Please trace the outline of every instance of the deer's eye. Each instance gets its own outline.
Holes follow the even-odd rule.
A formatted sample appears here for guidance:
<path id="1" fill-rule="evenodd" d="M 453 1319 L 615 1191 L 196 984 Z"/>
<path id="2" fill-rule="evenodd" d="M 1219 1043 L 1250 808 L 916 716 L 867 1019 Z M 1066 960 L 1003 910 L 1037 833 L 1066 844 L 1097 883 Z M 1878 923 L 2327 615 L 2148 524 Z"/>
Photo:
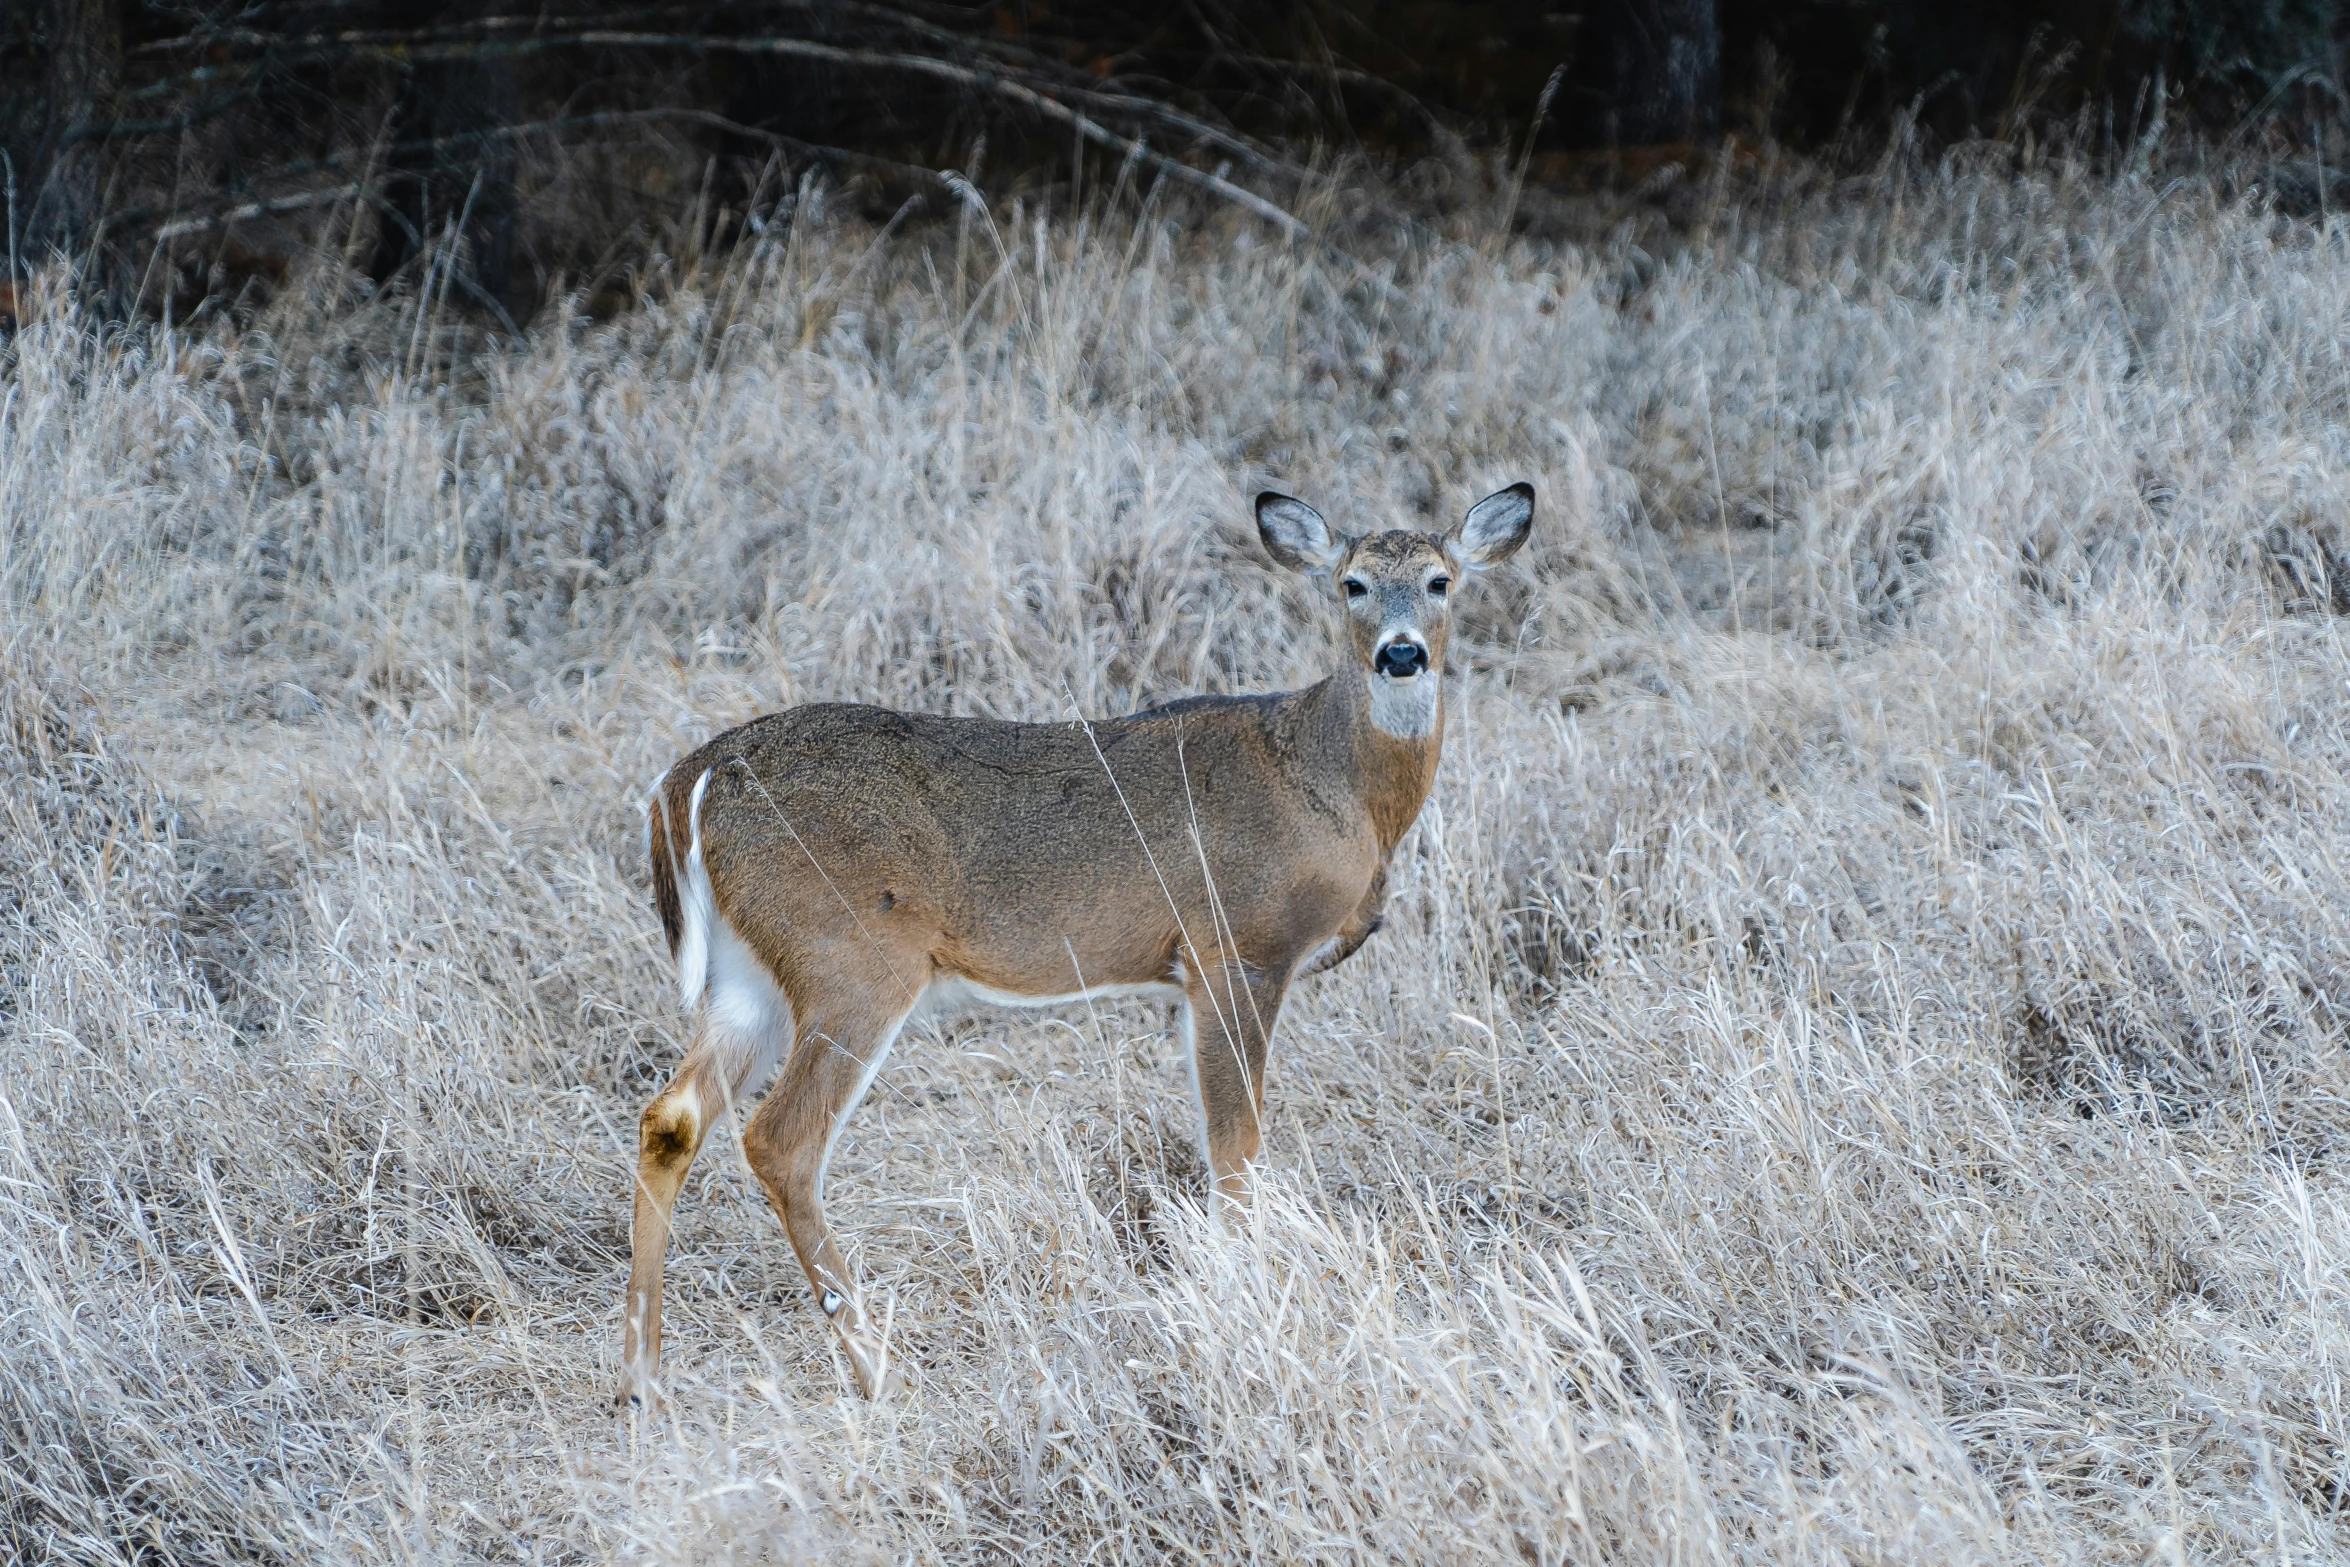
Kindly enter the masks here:
<path id="1" fill-rule="evenodd" d="M 1440 598 L 1445 596 L 1451 584 L 1450 578 L 1440 575 L 1430 580 L 1427 590 L 1431 595 Z"/>
<path id="2" fill-rule="evenodd" d="M 1358 579 L 1348 578 L 1342 582 L 1343 591 L 1348 599 L 1358 599 L 1366 595 L 1368 591 L 1367 585 Z"/>

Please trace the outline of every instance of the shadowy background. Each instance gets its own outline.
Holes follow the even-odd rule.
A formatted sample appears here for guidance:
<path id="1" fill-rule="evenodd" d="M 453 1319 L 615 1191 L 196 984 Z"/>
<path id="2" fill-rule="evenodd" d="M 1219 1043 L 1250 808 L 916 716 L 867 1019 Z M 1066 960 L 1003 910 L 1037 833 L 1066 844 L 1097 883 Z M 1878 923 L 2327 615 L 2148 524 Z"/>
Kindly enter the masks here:
<path id="1" fill-rule="evenodd" d="M 2063 134 L 2074 152 L 2112 158 L 2160 129 L 2294 154 L 2322 189 L 2340 107 L 2341 16 L 2337 0 L 1996 0 L 1966 8 L 1922 0 L 1593 0 L 1554 7 L 1417 0 L 921 3 L 773 0 L 670 5 L 591 0 L 482 6 L 435 1 L 13 0 L 0 15 L 0 172 L 7 177 L 7 286 L 60 258 L 117 308 L 200 310 L 281 281 L 302 245 L 338 244 L 379 286 L 422 275 L 440 254 L 451 301 L 519 326 L 549 297 L 642 261 L 654 235 L 722 248 L 810 170 L 883 209 L 948 191 L 939 174 L 1067 186 L 1126 169 L 1286 207 L 1334 156 L 1505 168 L 1486 154 L 1523 151 L 1535 183 L 1620 182 L 1723 145 L 1782 148 L 1832 165 L 1879 152 L 1893 133 L 1936 144 Z"/>

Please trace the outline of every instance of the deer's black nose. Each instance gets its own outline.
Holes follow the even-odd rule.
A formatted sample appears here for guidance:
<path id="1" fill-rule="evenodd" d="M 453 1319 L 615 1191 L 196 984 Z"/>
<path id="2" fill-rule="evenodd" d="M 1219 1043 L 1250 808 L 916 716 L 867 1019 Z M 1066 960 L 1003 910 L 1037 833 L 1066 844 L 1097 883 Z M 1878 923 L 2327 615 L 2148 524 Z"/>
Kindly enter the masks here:
<path id="1" fill-rule="evenodd" d="M 1419 674 L 1428 664 L 1427 650 L 1415 641 L 1398 640 L 1380 648 L 1373 663 L 1377 672 L 1395 678 L 1406 678 Z"/>

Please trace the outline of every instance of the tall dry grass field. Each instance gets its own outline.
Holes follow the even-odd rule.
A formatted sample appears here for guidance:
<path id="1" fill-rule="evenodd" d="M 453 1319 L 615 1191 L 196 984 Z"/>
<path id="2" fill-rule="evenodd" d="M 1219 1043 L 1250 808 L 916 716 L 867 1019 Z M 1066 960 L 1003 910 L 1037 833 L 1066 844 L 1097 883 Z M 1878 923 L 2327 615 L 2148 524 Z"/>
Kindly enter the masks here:
<path id="1" fill-rule="evenodd" d="M 0 377 L 0 1555 L 35 1561 L 2301 1562 L 2350 1556 L 2350 877 L 2348 228 L 2287 219 L 2207 183 L 1950 165 L 1728 193 L 1675 249 L 1451 237 L 1333 214 L 1362 269 L 1231 218 L 1122 197 L 1077 220 L 1006 208 L 882 233 L 804 199 L 731 263 L 659 273 L 636 308 L 487 346 L 428 292 L 355 304 L 327 266 L 251 325 L 103 331 L 53 294 Z M 1464 597 L 1447 760 L 1373 944 L 1292 997 L 1275 1050 L 1263 1195 L 1245 1234 L 1211 1234 L 1169 1018 L 1137 1005 L 944 1020 L 909 1033 L 841 1146 L 831 1205 L 916 1388 L 878 1407 L 855 1399 L 778 1227 L 722 1131 L 688 1182 L 672 1257 L 669 1414 L 614 1415 L 635 1117 L 689 1037 L 649 900 L 636 803 L 660 768 L 721 727 L 817 697 L 1043 720 L 1314 679 L 1330 655 L 1323 602 L 1256 553 L 1244 497 L 1277 482 L 1349 525 L 1438 524 L 1517 477 L 1541 490 L 1536 543 Z"/>

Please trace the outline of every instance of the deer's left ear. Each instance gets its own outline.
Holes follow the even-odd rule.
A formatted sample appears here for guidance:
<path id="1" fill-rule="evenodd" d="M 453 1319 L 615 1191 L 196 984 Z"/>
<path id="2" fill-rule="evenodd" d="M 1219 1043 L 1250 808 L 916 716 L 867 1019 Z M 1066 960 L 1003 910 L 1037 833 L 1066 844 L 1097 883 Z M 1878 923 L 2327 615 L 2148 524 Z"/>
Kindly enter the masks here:
<path id="1" fill-rule="evenodd" d="M 1535 498 L 1532 484 L 1521 482 L 1489 495 L 1472 506 L 1445 540 L 1448 551 L 1465 567 L 1481 570 L 1500 563 L 1521 547 L 1531 532 Z"/>

